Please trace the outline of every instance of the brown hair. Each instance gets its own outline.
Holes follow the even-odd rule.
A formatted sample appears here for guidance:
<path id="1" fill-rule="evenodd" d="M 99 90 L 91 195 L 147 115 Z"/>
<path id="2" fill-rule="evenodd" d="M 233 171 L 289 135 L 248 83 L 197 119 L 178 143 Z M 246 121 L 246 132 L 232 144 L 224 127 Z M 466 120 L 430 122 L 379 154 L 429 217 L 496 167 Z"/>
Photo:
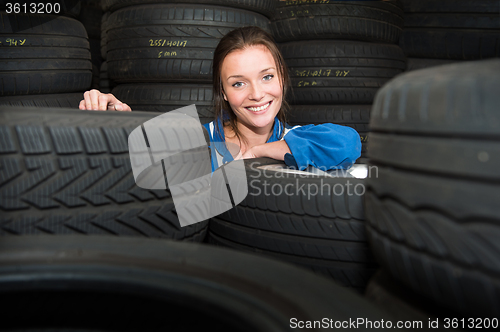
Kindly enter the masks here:
<path id="1" fill-rule="evenodd" d="M 222 64 L 227 55 L 234 51 L 241 50 L 251 46 L 262 45 L 266 47 L 271 53 L 277 66 L 277 72 L 281 82 L 283 92 L 282 99 L 282 104 L 277 116 L 283 126 L 286 122 L 286 113 L 288 106 L 285 100 L 285 96 L 289 86 L 289 78 L 287 68 L 283 57 L 271 35 L 259 27 L 250 26 L 236 29 L 225 35 L 220 41 L 214 52 L 213 65 L 213 90 L 215 113 L 215 130 L 221 134 L 224 128 L 219 128 L 218 121 L 219 118 L 224 127 L 224 112 L 228 112 L 229 118 L 227 124 L 235 134 L 239 141 L 243 141 L 247 143 L 246 139 L 242 136 L 237 127 L 237 118 L 229 104 L 224 98 L 221 77 L 221 70 Z M 280 140 L 284 134 L 284 128 L 282 128 Z"/>

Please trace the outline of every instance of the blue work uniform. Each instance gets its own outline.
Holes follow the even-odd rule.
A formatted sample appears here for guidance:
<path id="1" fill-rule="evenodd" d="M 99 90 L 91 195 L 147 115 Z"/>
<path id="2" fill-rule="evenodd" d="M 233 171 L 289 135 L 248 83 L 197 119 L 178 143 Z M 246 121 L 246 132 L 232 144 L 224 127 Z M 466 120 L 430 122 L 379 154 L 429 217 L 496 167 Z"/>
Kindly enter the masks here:
<path id="1" fill-rule="evenodd" d="M 284 139 L 289 147 L 291 154 L 287 153 L 284 157 L 284 161 L 286 165 L 299 169 L 305 169 L 310 165 L 324 170 L 337 169 L 346 169 L 350 168 L 361 154 L 361 142 L 359 134 L 353 128 L 329 123 L 318 125 L 314 125 L 296 126 L 292 127 L 287 124 L 282 124 L 276 116 L 272 134 L 267 143 L 275 142 Z M 216 130 L 215 121 L 202 125 L 207 129 L 210 139 L 212 172 L 222 165 L 234 159 L 225 144 L 225 139 L 222 122 L 218 119 L 219 123 L 220 133 Z M 284 135 L 280 140 L 280 136 L 284 130 Z"/>

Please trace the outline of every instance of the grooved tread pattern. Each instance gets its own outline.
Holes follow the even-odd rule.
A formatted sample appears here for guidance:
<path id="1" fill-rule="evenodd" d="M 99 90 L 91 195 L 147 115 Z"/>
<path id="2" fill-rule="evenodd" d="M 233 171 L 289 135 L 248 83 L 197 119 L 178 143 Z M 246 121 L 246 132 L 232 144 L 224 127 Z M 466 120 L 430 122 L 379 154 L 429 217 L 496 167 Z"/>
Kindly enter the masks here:
<path id="1" fill-rule="evenodd" d="M 0 97 L 0 106 L 16 106 L 25 107 L 62 108 L 73 108 L 78 109 L 80 101 L 83 99 L 83 92 L 76 93 L 58 94 L 34 95 L 18 96 Z"/>
<path id="2" fill-rule="evenodd" d="M 396 78 L 379 92 L 372 109 L 370 126 L 372 131 L 368 148 L 369 163 L 378 168 L 378 177 L 368 179 L 365 205 L 367 210 L 368 232 L 376 259 L 396 278 L 435 301 L 467 316 L 496 317 L 500 314 L 500 248 L 498 241 L 500 234 L 497 197 L 500 193 L 498 174 L 500 144 L 498 107 L 500 100 L 498 92 L 500 59 L 453 64 L 406 73 Z"/>
<path id="3" fill-rule="evenodd" d="M 374 131 L 424 135 L 456 137 L 462 136 L 487 138 L 498 137 L 498 125 L 500 118 L 496 108 L 491 105 L 500 105 L 500 96 L 496 88 L 500 83 L 499 77 L 491 74 L 500 71 L 500 59 L 490 59 L 482 61 L 473 61 L 442 66 L 438 68 L 431 68 L 405 73 L 380 89 L 372 107 L 370 129 Z"/>
<path id="4" fill-rule="evenodd" d="M 37 109 L 4 107 L 0 114 L 0 136 L 2 140 L 0 147 L 0 208 L 3 212 L 0 222 L 0 235 L 27 234 L 101 234 L 180 239 L 193 236 L 208 226 L 206 221 L 181 228 L 169 190 L 145 190 L 136 185 L 132 174 L 127 141 L 128 134 L 136 127 L 157 115 L 153 113 L 90 112 L 59 109 L 48 109 L 42 113 Z M 190 167 L 185 167 L 183 171 L 189 171 Z"/>
<path id="5" fill-rule="evenodd" d="M 432 2 L 427 0 L 418 2 L 404 2 L 405 16 L 405 27 L 400 40 L 400 45 L 408 56 L 422 58 L 430 58 L 464 60 L 482 59 L 496 57 L 500 57 L 500 21 L 498 17 L 500 10 L 500 6 L 497 1 L 485 0 L 475 1 L 465 0 Z"/>
<path id="6" fill-rule="evenodd" d="M 217 5 L 238 8 L 258 12 L 267 16 L 270 17 L 274 12 L 276 1 L 272 0 L 195 0 L 197 4 Z M 140 0 L 103 0 L 103 7 L 107 10 L 113 11 L 128 6 L 142 5 L 148 3 L 154 4 L 159 3 L 193 3 L 193 0 L 146 0 L 148 1 Z"/>
<path id="7" fill-rule="evenodd" d="M 361 289 L 367 284 L 370 275 L 375 271 L 376 264 L 367 245 L 365 231 L 362 187 L 364 180 L 352 178 L 329 178 L 289 174 L 279 174 L 274 171 L 261 171 L 256 165 L 277 164 L 272 160 L 255 159 L 246 161 L 246 169 L 249 186 L 247 196 L 239 205 L 210 220 L 208 231 L 217 238 L 216 242 L 225 246 L 277 256 L 297 264 L 307 266 L 312 269 L 331 276 L 345 286 Z M 275 188 L 286 188 L 286 192 L 275 190 Z"/>
<path id="8" fill-rule="evenodd" d="M 310 41 L 286 43 L 279 45 L 289 69 L 292 87 L 291 104 L 371 104 L 378 89 L 395 76 L 403 72 L 406 67 L 406 59 L 401 48 L 396 45 L 334 40 L 327 41 Z"/>
<path id="9" fill-rule="evenodd" d="M 226 7 L 190 5 L 158 4 L 127 7 L 112 13 L 107 24 L 107 58 L 110 78 L 120 83 L 135 82 L 191 82 L 210 83 L 212 76 L 212 65 L 213 53 L 220 39 L 227 33 L 236 28 L 246 26 L 258 26 L 269 31 L 269 20 L 265 17 L 254 12 Z"/>
<path id="10" fill-rule="evenodd" d="M 489 222 L 474 221 L 463 225 L 436 210 L 415 210 L 389 197 L 380 198 L 368 190 L 366 200 L 367 212 L 377 218 L 371 218 L 367 228 L 371 244 L 378 261 L 394 276 L 416 291 L 430 298 L 434 301 L 467 315 L 498 317 L 500 313 L 500 260 L 500 248 L 497 240 L 500 235 L 498 225 L 493 225 Z"/>
<path id="11" fill-rule="evenodd" d="M 108 12 L 103 13 L 101 20 L 101 37 L 100 42 L 101 52 L 101 56 L 104 61 L 107 59 L 107 40 L 108 40 L 107 36 L 108 26 L 108 22 L 110 14 L 109 10 Z"/>
<path id="12" fill-rule="evenodd" d="M 85 90 L 90 87 L 92 76 L 92 69 L 90 48 L 85 29 L 81 23 L 73 19 L 62 16 L 55 18 L 50 15 L 16 15 L 8 16 L 4 13 L 0 13 L 0 18 L 3 24 L 0 30 L 0 81 L 1 87 L 0 96 L 24 95 L 75 92 Z"/>
<path id="13" fill-rule="evenodd" d="M 208 84 L 204 85 L 198 84 L 175 85 L 171 84 L 142 84 L 138 85 L 126 84 L 116 86 L 113 90 L 113 94 L 120 100 L 128 104 L 133 110 L 137 110 L 159 112 L 166 112 L 189 105 L 195 104 L 197 109 L 200 120 L 204 123 L 212 121 L 214 117 L 212 97 L 212 86 Z"/>
<path id="14" fill-rule="evenodd" d="M 278 7 L 273 18 L 272 26 L 273 34 L 278 42 L 297 40 L 322 39 L 342 39 L 357 40 L 386 43 L 397 43 L 403 27 L 403 12 L 397 1 L 334 1 L 326 3 L 296 2 L 288 2 Z"/>

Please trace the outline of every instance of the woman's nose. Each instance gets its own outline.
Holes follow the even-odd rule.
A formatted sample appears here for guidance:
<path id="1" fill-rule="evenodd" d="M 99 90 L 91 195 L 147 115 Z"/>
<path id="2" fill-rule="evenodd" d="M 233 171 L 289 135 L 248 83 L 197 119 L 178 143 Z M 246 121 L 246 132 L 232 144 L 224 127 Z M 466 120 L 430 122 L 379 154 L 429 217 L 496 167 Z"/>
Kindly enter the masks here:
<path id="1" fill-rule="evenodd" d="M 257 84 L 258 85 L 252 85 L 252 91 L 250 92 L 249 99 L 257 101 L 259 101 L 263 99 L 265 95 L 265 92 L 263 88 Z"/>

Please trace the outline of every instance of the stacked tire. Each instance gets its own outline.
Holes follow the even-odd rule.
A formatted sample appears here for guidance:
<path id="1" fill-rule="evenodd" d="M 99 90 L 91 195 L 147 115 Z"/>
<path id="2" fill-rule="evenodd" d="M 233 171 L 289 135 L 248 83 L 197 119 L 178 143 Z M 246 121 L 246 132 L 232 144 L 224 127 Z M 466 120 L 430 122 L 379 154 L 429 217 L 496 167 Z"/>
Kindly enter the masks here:
<path id="1" fill-rule="evenodd" d="M 379 176 L 370 178 L 366 195 L 367 227 L 373 251 L 385 271 L 410 288 L 434 302 L 458 313 L 464 317 L 499 317 L 500 313 L 500 250 L 498 243 L 500 219 L 497 199 L 500 189 L 498 182 L 498 152 L 500 148 L 499 85 L 500 59 L 489 59 L 412 71 L 397 78 L 382 88 L 377 95 L 372 112 L 369 151 L 370 166 L 377 167 Z"/>
<path id="2" fill-rule="evenodd" d="M 163 1 L 109 0 L 104 3 L 110 12 L 106 27 L 108 76 L 117 85 L 112 91 L 117 98 L 130 105 L 133 110 L 164 112 L 191 104 L 196 104 L 202 124 L 213 120 L 212 101 L 212 63 L 213 53 L 220 39 L 227 33 L 236 28 L 246 26 L 258 26 L 269 31 L 270 20 L 264 15 L 271 15 L 274 6 L 273 2 L 258 0 L 249 1 L 245 0 Z"/>
<path id="3" fill-rule="evenodd" d="M 323 174 L 313 174 L 309 171 L 286 170 L 286 164 L 272 159 L 261 158 L 245 160 L 246 173 L 249 193 L 245 199 L 231 210 L 211 219 L 209 223 L 209 243 L 278 259 L 301 266 L 328 277 L 345 287 L 362 292 L 378 265 L 369 249 L 365 231 L 365 221 L 363 201 L 365 177 L 353 177 L 350 173 L 340 170 L 335 173 Z"/>
<path id="4" fill-rule="evenodd" d="M 447 0 L 443 1 L 421 0 L 402 0 L 405 13 L 405 27 L 400 41 L 400 45 L 408 57 L 408 70 L 414 70 L 462 61 L 500 57 L 500 24 L 498 17 L 500 10 L 500 2 L 493 0 L 481 0 L 477 1 L 465 0 Z"/>
<path id="5" fill-rule="evenodd" d="M 139 187 L 134 179 L 132 168 L 142 166 L 137 161 L 132 165 L 129 153 L 128 137 L 132 131 L 158 114 L 147 112 L 111 112 L 77 111 L 66 109 L 50 109 L 2 107 L 0 111 L 0 172 L 2 180 L 0 187 L 0 236 L 36 234 L 127 236 L 201 242 L 207 232 L 208 220 L 182 228 L 175 212 L 174 203 L 169 190 L 146 190 Z M 185 163 L 184 171 L 193 171 L 194 163 Z M 189 156 L 198 155 L 192 152 Z"/>
<path id="6" fill-rule="evenodd" d="M 290 118 L 291 124 L 316 124 L 328 122 L 351 126 L 359 132 L 363 145 L 362 157 L 366 157 L 366 147 L 370 108 L 375 95 L 379 88 L 396 75 L 404 71 L 406 66 L 404 54 L 397 45 L 403 26 L 403 11 L 398 1 L 279 1 L 273 19 L 272 26 L 275 39 L 279 42 L 291 76 L 292 91 L 290 98 L 292 104 Z"/>
<path id="7" fill-rule="evenodd" d="M 0 76 L 2 83 L 2 87 L 0 91 L 0 105 L 51 107 L 68 107 L 77 108 L 82 97 L 83 92 L 91 86 L 92 74 L 92 67 L 90 50 L 86 30 L 80 22 L 68 16 L 43 14 L 7 14 L 3 11 L 0 15 L 3 23 L 0 29 Z"/>

